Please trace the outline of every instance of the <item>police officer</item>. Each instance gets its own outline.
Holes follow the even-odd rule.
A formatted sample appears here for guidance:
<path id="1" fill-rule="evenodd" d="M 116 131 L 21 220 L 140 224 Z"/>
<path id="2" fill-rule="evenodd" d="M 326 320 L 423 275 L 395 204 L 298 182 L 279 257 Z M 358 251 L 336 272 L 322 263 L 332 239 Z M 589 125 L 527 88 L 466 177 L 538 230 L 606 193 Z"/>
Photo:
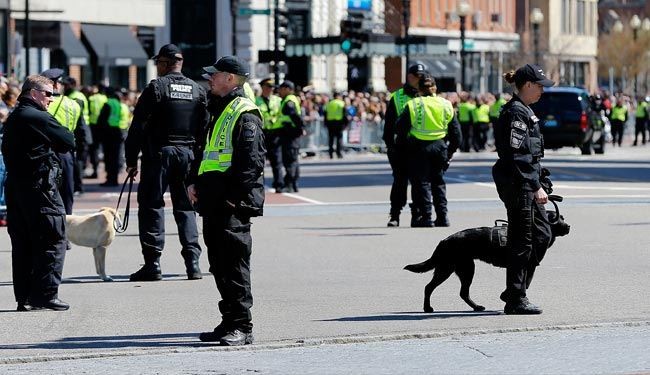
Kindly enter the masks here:
<path id="1" fill-rule="evenodd" d="M 450 225 L 447 213 L 446 187 L 443 176 L 454 153 L 462 142 L 462 134 L 451 103 L 445 99 L 436 95 L 436 84 L 432 76 L 425 74 L 419 79 L 419 96 L 412 99 L 407 103 L 404 112 L 397 121 L 398 137 L 398 142 L 406 143 L 409 172 L 409 178 L 412 188 L 413 205 L 415 209 L 415 218 L 412 222 L 411 227 L 445 227 Z M 436 220 L 432 221 L 432 201 L 436 214 Z"/>
<path id="2" fill-rule="evenodd" d="M 99 115 L 108 98 L 105 94 L 105 86 L 99 85 L 96 92 L 88 97 L 89 113 L 89 128 L 90 126 L 93 142 L 89 148 L 89 156 L 93 171 L 91 175 L 87 176 L 89 178 L 98 178 L 99 148 L 102 142 L 102 136 L 101 129 L 97 126 L 96 126 Z"/>
<path id="3" fill-rule="evenodd" d="M 506 314 L 540 314 L 542 310 L 529 302 L 526 296 L 526 290 L 530 285 L 536 267 L 544 255 L 549 243 L 551 234 L 544 206 L 548 202 L 548 197 L 540 182 L 541 167 L 540 162 L 543 156 L 543 141 L 539 125 L 539 120 L 529 106 L 539 100 L 545 87 L 553 86 L 554 82 L 547 78 L 541 68 L 536 65 L 528 64 L 516 70 L 503 74 L 506 81 L 514 84 L 516 91 L 511 100 L 502 107 L 498 123 L 494 129 L 496 150 L 499 158 L 493 167 L 492 172 L 499 196 L 504 203 L 507 210 L 508 226 L 508 257 L 506 283 L 506 289 L 500 297 L 506 304 L 504 310 Z"/>
<path id="4" fill-rule="evenodd" d="M 301 115 L 301 108 L 300 99 L 294 94 L 295 86 L 293 82 L 289 81 L 284 81 L 279 87 L 278 92 L 282 100 L 281 104 L 280 115 L 278 121 L 282 126 L 282 162 L 285 169 L 284 184 L 282 191 L 290 193 L 298 192 L 298 187 L 297 183 L 299 176 L 299 153 L 300 145 L 299 140 L 302 135 L 306 134 L 303 121 Z"/>
<path id="5" fill-rule="evenodd" d="M 407 72 L 406 83 L 392 95 L 386 109 L 385 115 L 383 139 L 387 147 L 387 155 L 392 170 L 393 182 L 391 187 L 390 198 L 391 206 L 388 227 L 398 227 L 400 214 L 407 201 L 408 175 L 408 165 L 406 156 L 405 145 L 396 143 L 397 129 L 396 124 L 399 117 L 403 112 L 407 102 L 414 97 L 418 95 L 418 88 L 420 77 L 427 72 L 426 66 L 421 63 L 417 63 L 409 67 Z"/>
<path id="6" fill-rule="evenodd" d="M 106 93 L 108 98 L 102 109 L 98 118 L 96 126 L 101 129 L 102 137 L 102 148 L 104 152 L 104 162 L 106 174 L 106 181 L 100 184 L 100 186 L 107 187 L 119 186 L 118 177 L 122 165 L 120 165 L 121 157 L 120 153 L 124 139 L 123 129 L 124 123 L 123 109 L 121 103 L 121 93 L 113 88 L 107 88 Z M 128 107 L 126 116 L 128 116 Z"/>
<path id="7" fill-rule="evenodd" d="M 130 281 L 152 281 L 161 279 L 160 258 L 164 245 L 164 202 L 163 195 L 169 186 L 174 216 L 178 229 L 179 237 L 182 247 L 181 254 L 184 258 L 188 280 L 201 279 L 202 275 L 199 266 L 200 249 L 195 212 L 187 195 L 185 184 L 193 154 L 196 132 L 207 124 L 208 118 L 205 90 L 192 80 L 182 74 L 183 55 L 178 47 L 171 43 L 162 47 L 154 59 L 159 77 L 149 83 L 142 93 L 134 110 L 133 118 L 125 144 L 127 173 L 137 173 L 138 153 L 142 151 L 141 166 L 142 172 L 138 189 L 138 202 L 139 236 L 145 263 L 141 269 L 130 276 Z"/>
<path id="8" fill-rule="evenodd" d="M 75 136 L 75 141 L 76 145 L 75 149 L 74 172 L 74 194 L 83 194 L 84 190 L 83 185 L 83 180 L 85 167 L 88 156 L 88 148 L 93 144 L 91 131 L 88 125 L 89 121 L 89 107 L 87 97 L 77 89 L 77 81 L 72 77 L 65 77 L 62 81 L 65 96 L 77 102 L 81 108 L 84 125 L 78 124 L 76 131 L 81 127 L 83 131 L 83 136 Z"/>
<path id="9" fill-rule="evenodd" d="M 48 112 L 64 127 L 74 134 L 76 147 L 84 147 L 88 136 L 89 130 L 86 125 L 85 119 L 82 115 L 82 108 L 76 101 L 60 94 L 61 86 L 59 82 L 64 72 L 62 69 L 54 68 L 42 72 L 41 75 L 51 80 L 54 89 L 55 95 L 54 99 L 48 107 Z M 59 191 L 64 204 L 66 215 L 72 214 L 74 198 L 75 176 L 75 158 L 73 150 L 69 152 L 59 155 L 62 175 L 61 185 Z"/>
<path id="10" fill-rule="evenodd" d="M 489 110 L 489 114 L 490 122 L 493 127 L 497 123 L 500 113 L 502 107 L 507 101 L 505 98 L 505 94 L 498 93 L 494 95 L 495 101 L 490 105 Z"/>
<path id="11" fill-rule="evenodd" d="M 625 124 L 628 119 L 628 108 L 624 98 L 621 94 L 617 99 L 614 107 L 612 107 L 610 115 L 612 138 L 612 145 L 615 146 L 618 144 L 619 148 L 622 144 L 622 140 L 624 132 Z"/>
<path id="12" fill-rule="evenodd" d="M 263 215 L 264 185 L 263 172 L 265 161 L 264 136 L 262 130 L 262 115 L 254 102 L 247 98 L 242 86 L 249 75 L 248 64 L 236 56 L 221 57 L 214 65 L 203 68 L 214 98 L 209 107 L 212 119 L 203 136 L 198 137 L 188 193 L 193 202 L 198 205 L 200 214 L 203 218 L 203 232 L 208 251 L 211 272 L 214 276 L 222 300 L 218 303 L 223 321 L 211 332 L 200 333 L 199 340 L 207 342 L 218 342 L 222 345 L 244 345 L 253 343 L 251 308 L 253 302 L 250 277 L 250 258 L 252 249 L 251 226 L 250 218 Z"/>
<path id="13" fill-rule="evenodd" d="M 477 103 L 472 113 L 473 127 L 473 148 L 478 152 L 485 149 L 485 146 L 487 142 L 487 135 L 489 128 L 489 124 L 490 120 L 489 115 L 490 108 L 488 104 L 485 96 L 477 97 Z"/>
<path id="14" fill-rule="evenodd" d="M 65 238 L 65 210 L 58 188 L 61 172 L 61 166 L 57 155 L 72 151 L 75 146 L 73 134 L 60 124 L 47 110 L 53 98 L 54 88 L 50 79 L 39 75 L 27 76 L 23 85 L 18 104 L 5 123 L 2 150 L 7 170 L 6 199 L 8 218 L 8 232 L 11 238 L 13 286 L 18 311 L 25 311 L 34 308 L 44 308 L 54 310 L 67 310 L 70 306 L 58 298 L 58 289 L 61 279 L 66 249 Z"/>
<path id="15" fill-rule="evenodd" d="M 471 134 L 472 130 L 473 118 L 472 114 L 476 107 L 476 106 L 470 93 L 462 91 L 459 95 L 460 99 L 460 103 L 458 106 L 458 120 L 460 124 L 462 132 L 463 142 L 460 148 L 461 152 L 469 152 L 472 141 L 475 135 Z"/>
<path id="16" fill-rule="evenodd" d="M 645 145 L 646 143 L 646 133 L 648 129 L 648 121 L 650 118 L 650 111 L 649 107 L 650 97 L 646 97 L 645 100 L 639 97 L 637 107 L 635 113 L 635 136 L 633 146 L 637 146 L 637 139 L 639 134 L 642 134 L 642 144 Z"/>
<path id="17" fill-rule="evenodd" d="M 325 125 L 328 131 L 328 143 L 329 147 L 328 150 L 330 159 L 333 159 L 334 151 L 334 143 L 336 143 L 336 152 L 338 159 L 343 157 L 341 149 L 342 147 L 342 142 L 343 130 L 348 126 L 348 119 L 345 113 L 345 103 L 342 99 L 341 93 L 335 92 L 332 100 L 329 101 L 325 107 Z"/>
<path id="18" fill-rule="evenodd" d="M 283 187 L 282 150 L 281 142 L 282 140 L 282 123 L 278 121 L 280 115 L 281 99 L 272 93 L 275 87 L 274 79 L 266 78 L 260 82 L 261 90 L 261 95 L 256 98 L 256 103 L 262 114 L 264 122 L 263 126 L 267 152 L 267 156 L 271 166 L 273 178 L 272 185 L 276 193 L 280 193 Z"/>

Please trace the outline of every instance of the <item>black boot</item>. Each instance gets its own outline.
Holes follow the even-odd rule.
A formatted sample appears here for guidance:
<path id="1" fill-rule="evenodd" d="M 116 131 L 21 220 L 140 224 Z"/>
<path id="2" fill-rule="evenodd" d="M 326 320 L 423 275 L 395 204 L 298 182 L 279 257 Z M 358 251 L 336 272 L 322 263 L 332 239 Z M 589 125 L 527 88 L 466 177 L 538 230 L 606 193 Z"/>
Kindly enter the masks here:
<path id="1" fill-rule="evenodd" d="M 136 272 L 130 275 L 130 281 L 157 281 L 162 280 L 161 270 L 159 260 L 154 262 L 146 262 L 142 268 Z"/>
<path id="2" fill-rule="evenodd" d="M 392 210 L 391 210 L 390 214 L 390 218 L 388 223 L 387 224 L 388 227 L 399 227 L 399 221 L 400 211 Z"/>
<path id="3" fill-rule="evenodd" d="M 505 314 L 512 315 L 533 315 L 542 313 L 542 309 L 537 306 L 532 304 L 526 297 L 521 297 L 510 301 L 505 305 L 504 310 Z"/>
<path id="4" fill-rule="evenodd" d="M 227 325 L 222 321 L 218 326 L 214 328 L 214 330 L 210 332 L 202 332 L 199 336 L 200 341 L 205 342 L 217 342 L 221 340 L 228 332 L 230 330 Z"/>
<path id="5" fill-rule="evenodd" d="M 195 260 L 194 258 L 185 261 L 186 268 L 186 272 L 188 277 L 188 280 L 193 280 L 202 279 L 202 273 L 199 267 L 199 264 L 198 255 Z"/>
<path id="6" fill-rule="evenodd" d="M 422 216 L 420 209 L 417 207 L 412 203 L 409 206 L 411 210 L 411 227 L 416 227 L 417 225 L 416 224 L 420 222 L 422 219 L 421 214 Z"/>
<path id="7" fill-rule="evenodd" d="M 445 215 L 437 215 L 436 219 L 434 222 L 435 227 L 449 227 L 450 225 L 450 223 L 447 216 Z"/>
<path id="8" fill-rule="evenodd" d="M 236 346 L 249 345 L 253 343 L 253 336 L 252 332 L 244 332 L 238 329 L 230 329 L 220 340 L 220 346 Z"/>

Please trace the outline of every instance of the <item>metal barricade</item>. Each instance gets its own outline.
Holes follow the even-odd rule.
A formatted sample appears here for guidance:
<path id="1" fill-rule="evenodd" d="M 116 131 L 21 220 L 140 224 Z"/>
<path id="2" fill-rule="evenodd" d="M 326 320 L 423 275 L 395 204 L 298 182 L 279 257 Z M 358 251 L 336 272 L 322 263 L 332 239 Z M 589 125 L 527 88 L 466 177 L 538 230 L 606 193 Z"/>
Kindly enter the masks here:
<path id="1" fill-rule="evenodd" d="M 343 144 L 346 149 L 351 149 L 359 151 L 364 151 L 379 152 L 385 147 L 382 138 L 384 124 L 383 120 L 379 121 L 361 121 L 357 120 L 350 122 L 348 127 L 343 133 Z M 301 138 L 301 152 L 313 155 L 328 151 L 328 132 L 323 119 L 318 119 L 306 122 L 305 127 L 307 135 Z"/>

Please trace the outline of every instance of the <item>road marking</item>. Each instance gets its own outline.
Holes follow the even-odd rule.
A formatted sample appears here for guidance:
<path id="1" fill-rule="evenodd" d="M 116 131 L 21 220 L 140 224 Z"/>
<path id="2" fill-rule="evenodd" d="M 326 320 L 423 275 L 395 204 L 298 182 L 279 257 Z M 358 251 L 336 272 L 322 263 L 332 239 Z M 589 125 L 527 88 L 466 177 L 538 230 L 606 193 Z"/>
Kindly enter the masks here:
<path id="1" fill-rule="evenodd" d="M 289 193 L 282 193 L 282 195 L 290 197 L 296 199 L 301 200 L 305 202 L 317 205 L 321 205 L 324 203 L 322 202 L 305 197 L 297 194 Z"/>

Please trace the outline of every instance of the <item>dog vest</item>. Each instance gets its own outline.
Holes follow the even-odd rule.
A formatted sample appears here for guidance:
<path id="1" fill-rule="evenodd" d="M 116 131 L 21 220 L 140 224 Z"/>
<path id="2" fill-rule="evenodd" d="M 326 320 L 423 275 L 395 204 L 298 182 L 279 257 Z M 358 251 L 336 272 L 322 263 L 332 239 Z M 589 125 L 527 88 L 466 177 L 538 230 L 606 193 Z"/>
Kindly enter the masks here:
<path id="1" fill-rule="evenodd" d="M 508 227 L 506 222 L 502 220 L 495 221 L 495 226 L 491 228 L 490 233 L 490 245 L 494 248 L 501 248 L 507 246 L 507 231 Z"/>

